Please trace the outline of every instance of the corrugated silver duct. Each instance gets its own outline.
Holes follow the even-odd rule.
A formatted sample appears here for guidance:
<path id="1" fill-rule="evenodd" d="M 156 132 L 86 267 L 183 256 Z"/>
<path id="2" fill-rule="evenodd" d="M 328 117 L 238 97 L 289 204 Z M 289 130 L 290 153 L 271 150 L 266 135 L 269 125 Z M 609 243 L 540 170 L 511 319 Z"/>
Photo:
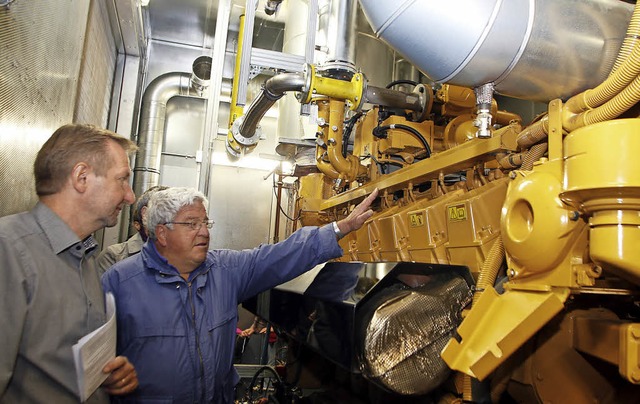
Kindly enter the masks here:
<path id="1" fill-rule="evenodd" d="M 193 73 L 175 72 L 163 74 L 155 79 L 147 86 L 142 99 L 138 136 L 138 143 L 139 149 L 135 160 L 133 187 L 135 194 L 139 195 L 147 189 L 158 184 L 160 172 L 161 153 L 164 137 L 167 102 L 174 96 L 185 96 L 203 98 L 203 92 L 208 85 L 211 69 L 211 58 L 207 56 L 201 56 L 193 63 Z"/>
<path id="2" fill-rule="evenodd" d="M 394 2 L 371 0 L 359 0 L 364 12 L 375 33 L 396 49 L 434 81 L 474 87 L 494 82 L 496 91 L 505 95 L 539 101 L 547 101 L 557 98 L 563 99 L 600 83 L 608 74 L 622 41 L 633 10 L 633 5 L 617 0 L 484 0 L 478 1 L 452 0 L 444 2 L 413 0 Z"/>
<path id="3" fill-rule="evenodd" d="M 287 92 L 292 91 L 301 91 L 305 85 L 305 79 L 302 73 L 284 73 L 273 77 L 266 81 L 263 90 L 254 100 L 250 105 L 246 114 L 240 117 L 234 121 L 232 132 L 235 140 L 239 143 L 246 146 L 256 143 L 260 135 L 257 126 L 266 113 L 274 104 L 279 99 Z"/>

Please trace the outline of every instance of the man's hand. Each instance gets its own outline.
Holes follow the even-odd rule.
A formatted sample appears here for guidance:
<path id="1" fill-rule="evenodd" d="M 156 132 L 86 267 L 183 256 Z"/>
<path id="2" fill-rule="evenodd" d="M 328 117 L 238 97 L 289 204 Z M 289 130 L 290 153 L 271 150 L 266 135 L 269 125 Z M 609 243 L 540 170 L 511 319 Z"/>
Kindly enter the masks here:
<path id="1" fill-rule="evenodd" d="M 138 386 L 138 378 L 134 367 L 125 356 L 118 356 L 111 360 L 103 369 L 103 373 L 110 373 L 109 377 L 105 380 L 102 385 L 109 394 L 114 395 L 124 395 L 133 392 Z"/>
<path id="2" fill-rule="evenodd" d="M 345 235 L 352 231 L 359 230 L 367 219 L 369 219 L 375 213 L 369 208 L 372 203 L 378 195 L 378 191 L 377 187 L 374 191 L 355 207 L 353 211 L 345 218 L 337 222 L 337 226 L 342 234 Z"/>

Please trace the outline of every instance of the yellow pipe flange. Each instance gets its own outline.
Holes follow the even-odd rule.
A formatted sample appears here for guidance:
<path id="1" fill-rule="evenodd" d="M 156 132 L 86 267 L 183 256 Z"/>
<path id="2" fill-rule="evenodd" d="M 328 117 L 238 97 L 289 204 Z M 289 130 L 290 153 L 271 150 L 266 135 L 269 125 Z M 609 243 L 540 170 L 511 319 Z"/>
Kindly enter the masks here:
<path id="1" fill-rule="evenodd" d="M 355 73 L 350 82 L 327 77 L 323 77 L 316 74 L 315 66 L 311 65 L 307 65 L 305 72 L 308 82 L 308 89 L 300 98 L 300 102 L 305 103 L 310 103 L 314 97 L 319 95 L 326 96 L 331 98 L 345 100 L 351 110 L 357 110 L 362 103 L 363 99 L 364 85 L 365 81 L 362 73 Z"/>

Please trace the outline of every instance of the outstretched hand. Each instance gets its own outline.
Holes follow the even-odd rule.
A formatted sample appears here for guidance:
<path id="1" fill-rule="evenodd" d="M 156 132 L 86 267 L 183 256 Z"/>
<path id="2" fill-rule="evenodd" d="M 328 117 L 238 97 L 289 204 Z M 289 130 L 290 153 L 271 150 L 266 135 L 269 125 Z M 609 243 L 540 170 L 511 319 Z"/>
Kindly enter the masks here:
<path id="1" fill-rule="evenodd" d="M 374 213 L 370 206 L 379 193 L 377 188 L 353 209 L 347 217 L 337 222 L 337 225 L 341 232 L 345 235 L 352 231 L 360 229 L 366 220 L 370 218 Z"/>

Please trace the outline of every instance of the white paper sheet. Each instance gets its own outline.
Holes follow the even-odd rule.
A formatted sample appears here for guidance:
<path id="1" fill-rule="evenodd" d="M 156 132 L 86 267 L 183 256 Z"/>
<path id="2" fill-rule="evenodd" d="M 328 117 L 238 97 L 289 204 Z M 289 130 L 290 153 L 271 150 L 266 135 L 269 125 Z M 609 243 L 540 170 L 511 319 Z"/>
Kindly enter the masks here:
<path id="1" fill-rule="evenodd" d="M 116 345 L 116 320 L 115 315 L 116 309 L 114 296 L 110 293 L 106 293 L 106 308 L 107 320 L 105 324 L 94 331 L 81 338 L 72 348 L 74 359 L 81 402 L 85 402 L 109 375 L 102 372 L 102 370 L 107 363 L 115 357 Z"/>

